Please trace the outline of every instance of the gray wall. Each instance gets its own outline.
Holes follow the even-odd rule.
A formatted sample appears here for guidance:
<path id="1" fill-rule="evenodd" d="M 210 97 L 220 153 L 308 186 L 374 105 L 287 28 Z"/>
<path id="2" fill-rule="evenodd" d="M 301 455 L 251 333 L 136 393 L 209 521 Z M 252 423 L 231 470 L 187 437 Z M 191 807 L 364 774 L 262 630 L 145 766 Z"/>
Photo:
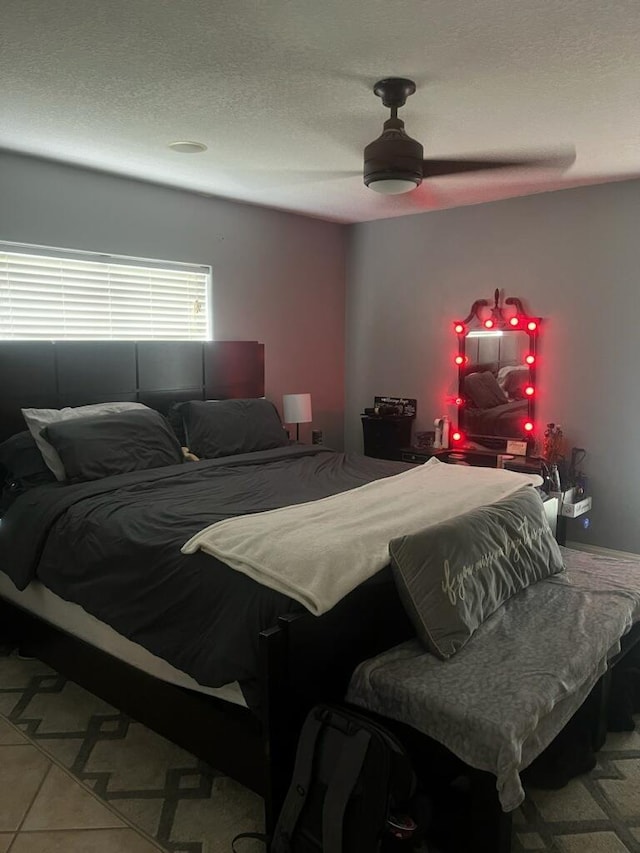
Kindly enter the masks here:
<path id="1" fill-rule="evenodd" d="M 434 415 L 445 412 L 444 398 L 455 391 L 454 342 L 449 321 L 462 315 L 476 297 L 490 297 L 495 286 L 526 300 L 532 310 L 544 317 L 537 423 L 562 422 L 571 444 L 588 448 L 587 468 L 595 501 L 591 530 L 583 535 L 574 522 L 569 535 L 597 544 L 640 552 L 639 452 L 634 445 L 640 417 L 640 394 L 636 371 L 636 326 L 640 318 L 638 291 L 640 248 L 636 225 L 640 206 L 640 182 L 610 184 L 348 227 L 9 154 L 0 154 L 0 238 L 62 247 L 206 263 L 213 267 L 215 336 L 220 339 L 257 339 L 266 343 L 268 396 L 280 406 L 283 392 L 311 391 L 314 400 L 314 426 L 325 430 L 327 444 L 341 446 L 343 413 L 345 242 L 350 241 L 347 302 L 346 439 L 350 449 L 361 448 L 359 413 L 375 394 L 399 394 L 419 397 L 419 427 L 427 428 Z"/>
<path id="2" fill-rule="evenodd" d="M 640 551 L 640 407 L 638 332 L 640 321 L 640 236 L 639 231 L 640 181 L 635 181 L 570 190 L 458 209 L 351 226 L 347 308 L 346 442 L 349 449 L 361 448 L 360 410 L 371 403 L 375 393 L 418 397 L 418 428 L 427 429 L 435 416 L 447 412 L 444 400 L 456 389 L 455 344 L 451 321 L 464 316 L 475 298 L 491 298 L 495 287 L 522 298 L 532 311 L 545 318 L 541 341 L 537 424 L 560 422 L 570 445 L 585 447 L 589 452 L 585 465 L 594 499 L 591 530 L 583 532 L 577 522 L 569 522 L 569 538 L 622 550 Z"/>
<path id="3" fill-rule="evenodd" d="M 208 264 L 213 268 L 214 335 L 218 339 L 252 339 L 266 344 L 266 395 L 281 408 L 282 393 L 311 392 L 315 427 L 325 430 L 325 444 L 342 447 L 343 431 L 345 230 L 340 225 L 176 190 L 11 154 L 0 153 L 0 239 L 75 249 Z M 309 439 L 310 427 L 301 427 L 301 438 Z"/>

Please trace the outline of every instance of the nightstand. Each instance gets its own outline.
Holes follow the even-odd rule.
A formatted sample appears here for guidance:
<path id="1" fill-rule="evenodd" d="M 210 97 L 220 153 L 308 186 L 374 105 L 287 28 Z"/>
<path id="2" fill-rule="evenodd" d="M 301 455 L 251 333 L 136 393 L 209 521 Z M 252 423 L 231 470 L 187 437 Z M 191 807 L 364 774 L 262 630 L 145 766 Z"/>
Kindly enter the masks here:
<path id="1" fill-rule="evenodd" d="M 372 457 L 397 461 L 401 459 L 402 448 L 407 446 L 411 440 L 411 433 L 414 417 L 405 415 L 389 416 L 375 416 L 361 415 L 363 431 L 364 447 L 364 455 Z"/>

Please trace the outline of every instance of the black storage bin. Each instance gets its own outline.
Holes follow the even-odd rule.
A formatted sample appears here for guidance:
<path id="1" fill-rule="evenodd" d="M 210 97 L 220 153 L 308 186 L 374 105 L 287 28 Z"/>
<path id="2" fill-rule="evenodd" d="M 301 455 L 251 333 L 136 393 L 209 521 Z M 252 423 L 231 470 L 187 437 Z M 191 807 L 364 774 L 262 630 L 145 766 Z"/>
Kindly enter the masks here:
<path id="1" fill-rule="evenodd" d="M 404 415 L 379 417 L 363 415 L 362 420 L 364 444 L 364 454 L 371 457 L 395 460 L 401 460 L 401 449 L 411 446 L 411 433 L 414 417 Z"/>

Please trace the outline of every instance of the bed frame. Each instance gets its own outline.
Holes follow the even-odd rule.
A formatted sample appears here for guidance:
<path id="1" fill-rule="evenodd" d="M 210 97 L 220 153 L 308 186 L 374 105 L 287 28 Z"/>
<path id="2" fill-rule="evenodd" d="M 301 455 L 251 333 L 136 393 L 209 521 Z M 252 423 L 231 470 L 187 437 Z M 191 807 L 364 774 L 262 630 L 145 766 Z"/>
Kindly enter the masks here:
<path id="1" fill-rule="evenodd" d="M 0 598 L 0 640 L 19 646 L 22 654 L 37 658 L 78 684 L 264 797 L 266 832 L 272 832 L 290 781 L 299 731 L 309 709 L 319 702 L 342 702 L 354 667 L 361 661 L 409 637 L 413 633 L 399 604 L 390 606 L 387 586 L 375 596 L 358 589 L 323 617 L 288 614 L 260 635 L 260 688 L 264 701 L 260 714 L 238 705 L 159 680 Z M 366 629 L 361 628 L 363 607 L 370 611 Z"/>
<path id="2" fill-rule="evenodd" d="M 0 633 L 59 672 L 263 796 L 267 831 L 272 830 L 289 782 L 299 730 L 308 710 L 319 701 L 342 701 L 352 670 L 361 661 L 413 635 L 399 601 L 390 598 L 388 585 L 372 585 L 355 590 L 322 618 L 306 613 L 284 616 L 260 635 L 260 695 L 264 698 L 260 713 L 156 679 L 0 598 Z M 12 342 L 0 342 L 0 441 L 25 428 L 21 407 L 58 408 L 114 400 L 139 401 L 166 413 L 174 401 L 255 397 L 264 396 L 264 346 L 257 342 Z M 363 628 L 361 614 L 365 608 L 370 617 Z"/>

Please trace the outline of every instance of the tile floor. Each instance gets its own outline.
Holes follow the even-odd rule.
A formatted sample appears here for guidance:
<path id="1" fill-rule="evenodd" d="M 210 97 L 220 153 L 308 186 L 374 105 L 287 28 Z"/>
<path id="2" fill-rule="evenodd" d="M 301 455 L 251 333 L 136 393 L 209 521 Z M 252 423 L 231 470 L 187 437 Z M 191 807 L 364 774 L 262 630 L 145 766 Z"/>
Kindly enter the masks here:
<path id="1" fill-rule="evenodd" d="M 153 839 L 131 825 L 40 748 L 27 740 L 21 732 L 8 721 L 0 719 L 0 853 L 158 853 L 161 849 Z"/>

